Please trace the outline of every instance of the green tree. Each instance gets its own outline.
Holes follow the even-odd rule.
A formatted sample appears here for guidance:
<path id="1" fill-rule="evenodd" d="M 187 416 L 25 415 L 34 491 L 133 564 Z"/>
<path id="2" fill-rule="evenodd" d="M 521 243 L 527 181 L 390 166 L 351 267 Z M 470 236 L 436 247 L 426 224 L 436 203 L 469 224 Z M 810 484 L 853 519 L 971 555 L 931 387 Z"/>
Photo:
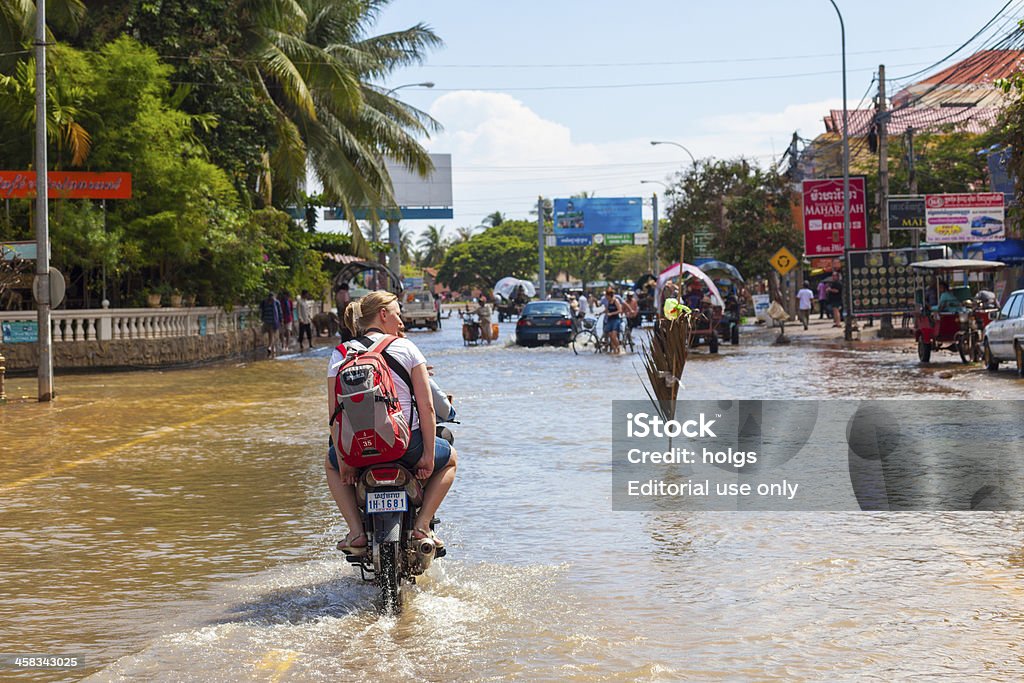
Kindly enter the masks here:
<path id="1" fill-rule="evenodd" d="M 742 273 L 753 274 L 766 272 L 769 258 L 783 245 L 796 253 L 802 252 L 802 235 L 793 227 L 789 189 L 786 179 L 772 170 L 763 170 L 745 159 L 702 161 L 677 179 L 670 195 L 672 199 L 668 212 L 668 225 L 662 230 L 660 249 L 662 260 L 671 263 L 677 261 L 680 238 L 685 237 L 687 254 L 693 254 L 693 235 L 700 227 L 710 228 L 715 235 L 712 245 L 719 259 L 733 263 Z"/>
<path id="2" fill-rule="evenodd" d="M 493 228 L 450 247 L 438 271 L 438 280 L 454 289 L 472 286 L 493 287 L 500 278 L 507 276 L 527 278 L 536 273 L 537 257 L 536 237 L 532 244 L 516 234 L 516 226 L 509 224 L 517 222 L 506 222 L 497 228 Z"/>

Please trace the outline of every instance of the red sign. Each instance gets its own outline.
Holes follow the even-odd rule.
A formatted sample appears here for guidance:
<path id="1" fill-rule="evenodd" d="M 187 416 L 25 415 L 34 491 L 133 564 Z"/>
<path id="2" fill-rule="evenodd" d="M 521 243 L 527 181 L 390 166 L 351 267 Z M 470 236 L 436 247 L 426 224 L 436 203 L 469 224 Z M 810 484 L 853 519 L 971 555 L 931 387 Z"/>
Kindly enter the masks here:
<path id="1" fill-rule="evenodd" d="M 843 179 L 803 180 L 803 215 L 805 242 L 805 255 L 809 257 L 835 256 L 842 255 L 844 250 L 844 209 Z M 865 187 L 864 177 L 849 178 L 851 244 L 850 249 L 865 249 L 867 245 Z"/>
<path id="2" fill-rule="evenodd" d="M 130 173 L 118 172 L 76 172 L 50 171 L 48 175 L 48 196 L 52 199 L 130 199 L 132 195 L 132 177 Z M 36 173 L 31 171 L 0 171 L 0 198 L 9 199 L 34 198 L 36 194 Z"/>

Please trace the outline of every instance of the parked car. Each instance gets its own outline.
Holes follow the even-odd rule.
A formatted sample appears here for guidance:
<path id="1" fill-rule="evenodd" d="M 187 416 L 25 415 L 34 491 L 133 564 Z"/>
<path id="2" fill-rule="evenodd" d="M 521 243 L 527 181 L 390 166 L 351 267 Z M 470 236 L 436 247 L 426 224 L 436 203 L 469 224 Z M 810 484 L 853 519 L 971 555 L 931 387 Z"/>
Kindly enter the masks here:
<path id="1" fill-rule="evenodd" d="M 994 372 L 999 368 L 1000 363 L 1014 361 L 1019 375 L 1024 377 L 1024 288 L 1011 293 L 1003 306 L 984 329 L 983 346 L 983 357 L 987 369 Z"/>
<path id="2" fill-rule="evenodd" d="M 521 346 L 532 346 L 544 344 L 553 344 L 565 346 L 571 341 L 573 333 L 572 315 L 569 303 L 562 301 L 532 301 L 524 306 L 516 326 L 516 343 Z"/>
<path id="3" fill-rule="evenodd" d="M 403 295 L 403 300 L 401 304 L 401 312 L 403 323 L 407 329 L 422 327 L 432 330 L 438 330 L 437 312 L 433 296 L 429 291 L 406 292 Z"/>

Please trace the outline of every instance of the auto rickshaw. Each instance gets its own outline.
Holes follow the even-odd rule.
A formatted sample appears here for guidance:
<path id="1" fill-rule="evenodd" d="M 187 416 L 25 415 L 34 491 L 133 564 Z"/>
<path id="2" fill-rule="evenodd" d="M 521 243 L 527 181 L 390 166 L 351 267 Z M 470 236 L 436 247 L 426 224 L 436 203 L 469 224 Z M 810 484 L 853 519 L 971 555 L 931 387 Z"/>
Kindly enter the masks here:
<path id="1" fill-rule="evenodd" d="M 945 350 L 957 352 L 964 364 L 981 360 L 983 352 L 981 342 L 982 332 L 990 320 L 991 311 L 995 310 L 982 299 L 974 298 L 968 284 L 955 285 L 957 275 L 960 274 L 960 281 L 966 283 L 972 274 L 991 274 L 1006 266 L 1002 262 L 967 259 L 935 259 L 909 264 L 919 275 L 932 276 L 923 278 L 916 296 L 917 309 L 914 318 L 914 334 L 921 363 L 930 363 L 932 351 Z M 948 282 L 951 292 L 961 305 L 954 311 L 938 311 L 939 285 L 942 281 Z"/>

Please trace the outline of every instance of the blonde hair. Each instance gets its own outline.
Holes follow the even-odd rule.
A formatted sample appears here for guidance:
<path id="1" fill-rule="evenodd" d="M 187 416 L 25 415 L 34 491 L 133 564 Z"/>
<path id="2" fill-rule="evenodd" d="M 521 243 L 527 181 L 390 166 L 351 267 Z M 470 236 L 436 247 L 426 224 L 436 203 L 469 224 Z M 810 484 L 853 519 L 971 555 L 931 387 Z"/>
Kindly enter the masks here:
<path id="1" fill-rule="evenodd" d="M 370 293 L 358 300 L 351 301 L 344 310 L 344 324 L 353 335 L 359 335 L 373 323 L 380 311 L 398 299 L 396 294 L 383 290 L 378 290 Z"/>

